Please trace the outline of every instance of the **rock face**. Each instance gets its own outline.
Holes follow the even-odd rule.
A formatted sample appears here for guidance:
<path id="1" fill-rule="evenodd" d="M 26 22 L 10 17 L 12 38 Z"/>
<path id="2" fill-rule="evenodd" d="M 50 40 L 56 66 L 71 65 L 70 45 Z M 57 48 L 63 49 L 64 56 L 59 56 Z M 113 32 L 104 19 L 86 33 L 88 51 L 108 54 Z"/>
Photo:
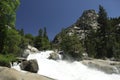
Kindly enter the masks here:
<path id="1" fill-rule="evenodd" d="M 14 69 L 4 67 L 0 67 L 0 80 L 54 80 L 37 74 L 32 73 L 28 73 L 27 71 L 27 73 L 23 73 L 18 71 Z"/>
<path id="2" fill-rule="evenodd" d="M 97 31 L 96 30 L 100 27 L 97 25 L 99 25 L 97 21 L 98 15 L 95 11 L 96 10 L 88 10 L 84 11 L 82 15 L 75 23 L 64 30 L 66 34 L 71 35 L 76 33 L 81 40 L 85 38 L 85 37 L 90 31 L 91 30 Z M 60 43 L 61 41 L 61 37 L 63 37 L 59 35 L 62 33 L 58 33 L 60 34 L 56 35 L 55 39 L 52 41 L 55 43 Z"/>
<path id="3" fill-rule="evenodd" d="M 75 24 L 77 27 L 81 28 L 81 30 L 87 29 L 87 30 L 91 29 L 95 29 L 94 30 L 98 28 L 98 21 L 97 23 L 98 14 L 94 11 L 96 10 L 85 10 L 82 15 L 77 21 Z"/>
<path id="4" fill-rule="evenodd" d="M 94 68 L 105 72 L 109 74 L 115 73 L 120 74 L 120 62 L 111 61 L 109 60 L 104 60 L 94 59 L 92 60 L 84 60 L 81 62 L 85 65 L 89 66 L 90 68 Z"/>
<path id="5" fill-rule="evenodd" d="M 20 68 L 23 70 L 35 73 L 37 73 L 39 69 L 38 65 L 36 60 L 31 60 L 27 61 L 23 61 L 20 65 Z"/>

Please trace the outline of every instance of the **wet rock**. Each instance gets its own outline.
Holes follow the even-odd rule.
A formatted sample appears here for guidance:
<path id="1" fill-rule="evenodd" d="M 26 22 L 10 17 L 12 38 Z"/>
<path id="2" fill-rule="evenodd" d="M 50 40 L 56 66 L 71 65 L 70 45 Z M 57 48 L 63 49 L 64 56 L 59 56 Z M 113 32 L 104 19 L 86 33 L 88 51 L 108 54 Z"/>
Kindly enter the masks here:
<path id="1" fill-rule="evenodd" d="M 31 60 L 27 61 L 23 61 L 20 65 L 20 68 L 23 70 L 35 73 L 37 73 L 39 69 L 38 64 L 36 60 Z"/>
<path id="2" fill-rule="evenodd" d="M 56 60 L 60 59 L 60 57 L 58 53 L 54 52 L 52 53 L 51 53 L 48 59 L 51 59 Z"/>

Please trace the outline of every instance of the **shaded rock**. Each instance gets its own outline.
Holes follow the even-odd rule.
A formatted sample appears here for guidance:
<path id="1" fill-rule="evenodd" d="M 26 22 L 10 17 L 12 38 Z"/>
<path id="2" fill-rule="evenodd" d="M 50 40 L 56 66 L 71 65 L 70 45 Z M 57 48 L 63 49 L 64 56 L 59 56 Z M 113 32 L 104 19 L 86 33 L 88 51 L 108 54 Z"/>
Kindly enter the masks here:
<path id="1" fill-rule="evenodd" d="M 92 60 L 83 60 L 82 62 L 83 64 L 89 66 L 87 67 L 94 68 L 100 70 L 109 74 L 115 73 L 119 74 L 120 72 L 120 62 L 111 61 L 107 60 L 94 59 Z"/>
<path id="2" fill-rule="evenodd" d="M 60 57 L 58 53 L 54 52 L 50 54 L 49 59 L 57 60 L 61 58 Z"/>
<path id="3" fill-rule="evenodd" d="M 4 67 L 0 67 L 0 80 L 54 80 L 50 78 L 49 78 L 36 74 L 27 72 L 25 73 L 20 72 L 14 69 Z"/>
<path id="4" fill-rule="evenodd" d="M 27 61 L 23 61 L 20 65 L 20 68 L 23 70 L 35 73 L 37 73 L 39 69 L 38 64 L 36 60 L 31 60 Z"/>

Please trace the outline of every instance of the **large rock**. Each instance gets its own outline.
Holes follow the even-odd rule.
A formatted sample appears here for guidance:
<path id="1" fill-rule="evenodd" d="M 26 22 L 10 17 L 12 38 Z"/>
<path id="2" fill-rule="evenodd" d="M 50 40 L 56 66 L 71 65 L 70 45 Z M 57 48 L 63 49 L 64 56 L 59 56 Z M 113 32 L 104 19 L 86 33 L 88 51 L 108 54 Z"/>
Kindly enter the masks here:
<path id="1" fill-rule="evenodd" d="M 22 55 L 23 58 L 27 58 L 31 52 L 29 49 L 25 49 Z"/>
<path id="2" fill-rule="evenodd" d="M 38 49 L 30 45 L 26 46 L 28 47 L 23 51 L 22 57 L 27 58 L 29 54 L 35 53 L 38 52 Z"/>
<path id="3" fill-rule="evenodd" d="M 4 67 L 0 67 L 0 80 L 53 80 L 53 79 L 42 76 L 34 73 L 25 72 L 25 73 L 20 72 L 14 69 Z"/>
<path id="4" fill-rule="evenodd" d="M 24 61 L 20 64 L 20 68 L 23 70 L 29 71 L 30 72 L 37 73 L 39 69 L 38 64 L 36 60 L 30 60 L 28 61 Z"/>
<path id="5" fill-rule="evenodd" d="M 28 48 L 31 52 L 38 52 L 38 49 L 32 46 L 28 45 L 27 49 Z"/>
<path id="6" fill-rule="evenodd" d="M 94 59 L 92 60 L 83 60 L 82 62 L 83 64 L 88 66 L 88 67 L 97 69 L 105 72 L 109 74 L 115 73 L 120 74 L 120 62 L 118 62 L 107 60 Z"/>

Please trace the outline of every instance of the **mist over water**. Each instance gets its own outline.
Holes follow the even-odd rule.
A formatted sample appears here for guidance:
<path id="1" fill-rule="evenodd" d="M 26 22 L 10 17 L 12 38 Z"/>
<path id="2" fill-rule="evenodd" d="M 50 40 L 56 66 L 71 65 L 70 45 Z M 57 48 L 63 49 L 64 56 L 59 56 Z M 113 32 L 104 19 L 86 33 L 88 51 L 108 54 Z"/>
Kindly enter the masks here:
<path id="1" fill-rule="evenodd" d="M 29 60 L 32 59 L 37 59 L 38 65 L 39 65 L 39 69 L 38 74 L 50 77 L 51 78 L 58 80 L 120 80 L 120 75 L 114 74 L 107 74 L 103 72 L 93 69 L 89 68 L 81 63 L 77 61 L 71 62 L 60 60 L 56 60 L 58 61 L 48 59 L 46 59 L 50 56 L 48 55 L 54 51 L 45 51 L 47 52 L 42 52 L 35 54 L 30 54 L 27 59 Z"/>

